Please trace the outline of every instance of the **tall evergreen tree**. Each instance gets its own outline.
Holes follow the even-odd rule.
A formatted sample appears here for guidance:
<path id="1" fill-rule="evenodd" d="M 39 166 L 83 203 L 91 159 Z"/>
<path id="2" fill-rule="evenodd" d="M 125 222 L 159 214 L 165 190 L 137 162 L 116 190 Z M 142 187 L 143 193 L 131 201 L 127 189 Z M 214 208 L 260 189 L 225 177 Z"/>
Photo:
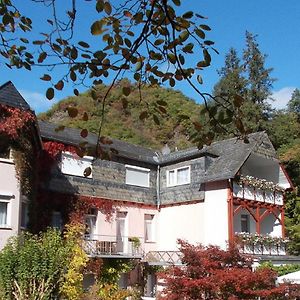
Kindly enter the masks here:
<path id="1" fill-rule="evenodd" d="M 224 94 L 231 96 L 236 95 L 234 94 L 244 95 L 246 86 L 246 80 L 243 76 L 243 67 L 238 56 L 236 49 L 230 48 L 228 53 L 225 57 L 225 64 L 218 72 L 219 76 L 221 77 L 218 83 L 214 87 L 213 93 L 215 97 L 216 96 Z"/>
<path id="2" fill-rule="evenodd" d="M 263 109 L 267 109 L 266 101 L 271 94 L 272 83 L 276 80 L 269 75 L 273 69 L 265 67 L 265 62 L 267 55 L 261 53 L 257 40 L 257 36 L 247 31 L 246 32 L 246 47 L 243 52 L 244 69 L 247 75 L 247 98 L 251 100 L 254 103 L 261 105 Z"/>
<path id="3" fill-rule="evenodd" d="M 300 90 L 296 88 L 293 92 L 290 101 L 288 103 L 288 110 L 289 112 L 293 112 L 299 115 L 300 115 Z"/>

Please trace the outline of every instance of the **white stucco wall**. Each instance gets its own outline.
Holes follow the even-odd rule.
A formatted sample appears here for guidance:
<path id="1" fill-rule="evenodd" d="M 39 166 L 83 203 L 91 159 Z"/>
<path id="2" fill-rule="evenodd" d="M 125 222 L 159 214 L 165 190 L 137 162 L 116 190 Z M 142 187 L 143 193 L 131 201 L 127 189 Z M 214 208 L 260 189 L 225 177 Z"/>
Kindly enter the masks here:
<path id="1" fill-rule="evenodd" d="M 16 177 L 15 168 L 14 164 L 10 160 L 0 159 L 0 198 L 8 202 L 8 214 L 7 216 L 8 220 L 8 224 L 7 228 L 0 227 L 0 249 L 2 249 L 6 243 L 9 237 L 19 234 L 20 214 L 20 194 L 19 185 L 18 181 Z"/>
<path id="2" fill-rule="evenodd" d="M 204 203 L 197 203 L 191 204 L 179 205 L 161 208 L 158 218 L 158 239 L 157 250 L 166 251 L 177 251 L 178 249 L 177 239 L 182 239 L 194 244 L 199 243 L 204 243 L 204 233 L 203 229 L 204 225 Z"/>
<path id="3" fill-rule="evenodd" d="M 204 213 L 204 245 L 215 245 L 219 246 L 224 249 L 226 249 L 228 238 L 228 205 L 227 200 L 228 196 L 227 185 L 227 181 L 220 181 L 206 184 L 205 191 Z"/>

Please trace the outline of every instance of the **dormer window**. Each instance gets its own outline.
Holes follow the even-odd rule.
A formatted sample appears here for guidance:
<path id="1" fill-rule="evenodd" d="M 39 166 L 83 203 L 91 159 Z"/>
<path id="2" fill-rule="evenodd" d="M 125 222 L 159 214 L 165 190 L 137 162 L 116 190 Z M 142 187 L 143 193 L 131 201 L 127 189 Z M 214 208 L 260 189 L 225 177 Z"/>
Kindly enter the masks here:
<path id="1" fill-rule="evenodd" d="M 0 143 L 0 159 L 8 160 L 12 160 L 11 149 L 5 145 L 1 145 Z"/>
<path id="2" fill-rule="evenodd" d="M 138 166 L 126 165 L 126 184 L 131 185 L 139 186 L 144 187 L 149 187 L 150 171 L 150 169 L 139 167 Z"/>
<path id="3" fill-rule="evenodd" d="M 170 170 L 167 171 L 167 186 L 172 187 L 170 186 L 174 186 L 188 184 L 190 183 L 190 166 L 186 166 L 184 167 L 178 168 Z"/>
<path id="4" fill-rule="evenodd" d="M 91 172 L 87 175 L 85 172 L 90 168 L 90 170 L 92 169 L 92 165 L 93 157 L 88 156 L 80 157 L 78 155 L 68 152 L 62 152 L 61 157 L 61 172 L 64 174 L 83 177 L 92 178 L 92 172 Z"/>

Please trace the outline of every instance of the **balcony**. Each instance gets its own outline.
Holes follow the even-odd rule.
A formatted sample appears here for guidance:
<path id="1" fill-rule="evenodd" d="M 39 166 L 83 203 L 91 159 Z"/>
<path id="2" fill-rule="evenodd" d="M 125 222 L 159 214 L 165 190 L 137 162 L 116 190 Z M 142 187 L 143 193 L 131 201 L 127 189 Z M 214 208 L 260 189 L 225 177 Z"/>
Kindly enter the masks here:
<path id="1" fill-rule="evenodd" d="M 125 258 L 142 258 L 144 252 L 142 248 L 143 242 L 143 238 L 139 237 L 131 237 L 125 236 L 121 237 L 106 235 L 96 235 L 94 234 L 90 236 L 85 236 L 84 243 L 84 249 L 88 256 L 95 257 L 102 257 Z"/>
<path id="2" fill-rule="evenodd" d="M 280 237 L 273 237 L 269 235 L 263 235 L 244 233 L 240 233 L 235 235 L 235 240 L 241 252 L 245 254 L 275 256 L 286 255 L 287 244 L 288 240 Z"/>
<path id="3" fill-rule="evenodd" d="M 265 188 L 261 185 L 260 187 L 254 186 L 252 186 L 246 182 L 245 183 L 237 182 L 239 183 L 235 182 L 233 184 L 233 196 L 237 198 L 248 200 L 250 200 L 267 203 L 269 204 L 273 204 L 282 206 L 284 202 L 284 197 L 283 190 L 277 189 L 276 188 L 272 189 Z"/>

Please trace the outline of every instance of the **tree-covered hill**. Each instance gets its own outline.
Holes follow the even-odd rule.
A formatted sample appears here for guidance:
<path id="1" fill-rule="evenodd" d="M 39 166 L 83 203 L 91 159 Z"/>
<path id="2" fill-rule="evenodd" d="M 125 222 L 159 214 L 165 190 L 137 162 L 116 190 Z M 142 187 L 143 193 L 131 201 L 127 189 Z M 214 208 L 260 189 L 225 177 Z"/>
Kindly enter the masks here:
<path id="1" fill-rule="evenodd" d="M 113 88 L 106 101 L 104 108 L 105 113 L 101 135 L 108 136 L 126 141 L 132 143 L 155 149 L 161 149 L 166 142 L 172 150 L 176 147 L 179 149 L 186 148 L 192 145 L 189 139 L 193 126 L 191 126 L 193 120 L 199 119 L 199 113 L 202 107 L 201 105 L 183 95 L 180 91 L 158 87 L 145 86 L 139 91 L 138 87 L 133 85 L 127 80 L 122 80 Z M 73 96 L 63 100 L 56 104 L 47 112 L 39 115 L 40 119 L 66 126 L 87 129 L 91 132 L 98 133 L 100 125 L 103 105 L 102 100 L 108 87 L 104 85 L 98 85 L 96 90 L 89 90 L 77 96 Z M 70 110 L 69 107 L 75 107 L 78 111 L 77 117 L 69 117 Z M 122 92 L 123 87 L 132 89 L 130 95 L 125 97 Z M 191 120 L 184 119 L 184 115 L 189 116 Z"/>

